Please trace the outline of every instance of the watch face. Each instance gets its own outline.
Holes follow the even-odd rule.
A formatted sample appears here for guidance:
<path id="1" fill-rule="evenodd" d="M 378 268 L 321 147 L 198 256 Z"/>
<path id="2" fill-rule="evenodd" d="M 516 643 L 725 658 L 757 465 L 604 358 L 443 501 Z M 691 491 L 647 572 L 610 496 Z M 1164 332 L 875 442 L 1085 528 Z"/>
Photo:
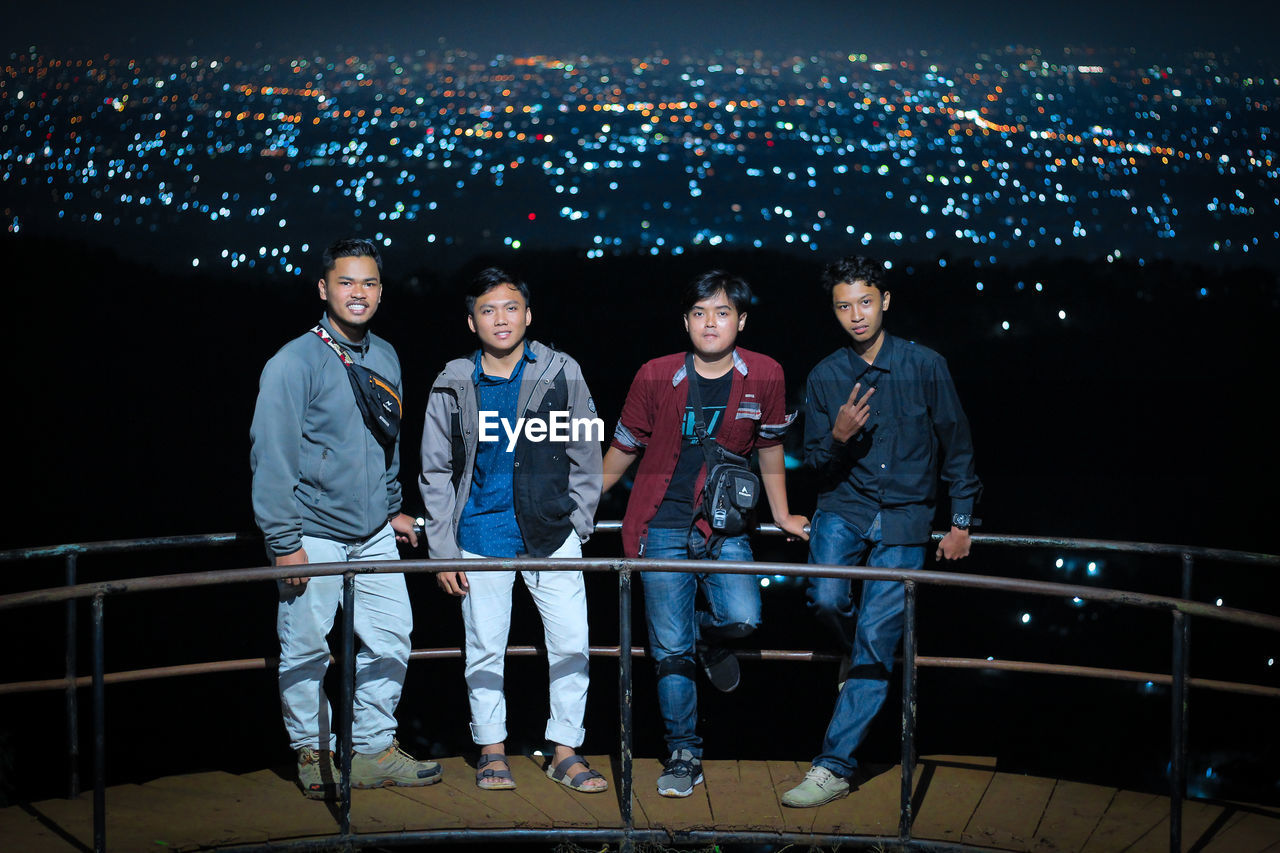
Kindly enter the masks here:
<path id="1" fill-rule="evenodd" d="M 971 518 L 968 514 L 958 513 L 953 516 L 952 525 L 960 529 L 967 529 L 970 525 Z"/>

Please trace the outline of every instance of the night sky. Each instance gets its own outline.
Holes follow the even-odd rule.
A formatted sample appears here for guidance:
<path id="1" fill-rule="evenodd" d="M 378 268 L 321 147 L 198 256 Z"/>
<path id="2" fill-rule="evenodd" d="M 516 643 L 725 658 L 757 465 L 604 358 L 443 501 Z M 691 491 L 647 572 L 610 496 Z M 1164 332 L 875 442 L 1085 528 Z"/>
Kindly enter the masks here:
<path id="1" fill-rule="evenodd" d="M 503 0 L 472 4 L 451 2 L 351 4 L 324 0 L 303 4 L 246 2 L 241 0 L 202 5 L 144 0 L 126 5 L 76 1 L 56 3 L 25 3 L 9 12 L 0 44 L 7 51 L 35 46 L 43 51 L 184 53 L 190 52 L 306 51 L 377 46 L 407 51 L 432 46 L 441 38 L 451 46 L 491 53 L 676 51 L 682 48 L 764 49 L 769 51 L 951 49 L 1019 44 L 1055 49 L 1066 46 L 1129 47 L 1155 52 L 1200 49 L 1225 51 L 1237 48 L 1256 59 L 1273 59 L 1278 55 L 1270 25 L 1274 4 L 1257 0 L 1225 2 L 1114 3 L 1098 0 L 1051 4 L 926 0 L 890 3 L 748 0 L 688 3 L 680 0 L 624 0 L 608 3 L 555 0 L 532 3 Z"/>

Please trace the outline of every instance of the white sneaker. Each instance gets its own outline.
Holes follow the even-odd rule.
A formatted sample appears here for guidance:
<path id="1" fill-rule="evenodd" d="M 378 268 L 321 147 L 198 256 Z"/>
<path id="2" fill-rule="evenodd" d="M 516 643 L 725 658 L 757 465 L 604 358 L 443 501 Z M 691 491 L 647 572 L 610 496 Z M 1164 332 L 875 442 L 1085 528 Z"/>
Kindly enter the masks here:
<path id="1" fill-rule="evenodd" d="M 782 805 L 801 808 L 819 806 L 847 795 L 851 787 L 848 781 L 836 775 L 824 767 L 812 765 L 801 783 L 784 794 L 781 799 Z"/>

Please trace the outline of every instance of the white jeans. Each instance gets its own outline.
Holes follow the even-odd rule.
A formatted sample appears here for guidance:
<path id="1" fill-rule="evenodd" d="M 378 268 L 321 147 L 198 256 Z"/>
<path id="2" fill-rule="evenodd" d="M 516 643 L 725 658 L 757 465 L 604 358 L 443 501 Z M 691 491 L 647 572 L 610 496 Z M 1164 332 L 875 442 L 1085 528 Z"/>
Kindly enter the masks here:
<path id="1" fill-rule="evenodd" d="M 588 633 L 584 578 L 581 571 L 521 571 L 522 578 L 539 611 L 542 620 L 549 665 L 550 716 L 544 735 L 550 742 L 577 748 L 586 737 L 583 723 L 588 683 Z M 504 664 L 509 632 L 515 571 L 477 571 L 466 573 L 470 589 L 461 604 L 466 634 L 466 659 L 465 674 L 472 717 L 471 730 L 474 742 L 480 746 L 506 741 L 506 707 L 504 691 Z M 581 556 L 581 541 L 575 531 L 550 557 L 555 558 L 576 558 Z M 481 555 L 462 551 L 464 558 L 478 559 Z"/>
<path id="2" fill-rule="evenodd" d="M 355 577 L 354 624 L 357 642 L 353 728 L 353 748 L 360 753 L 379 753 L 391 745 L 397 727 L 394 715 L 401 693 L 409 656 L 412 615 L 403 574 L 362 574 Z M 277 630 L 280 641 L 279 685 L 285 726 L 294 750 L 304 747 L 336 749 L 336 733 L 332 729 L 331 707 L 322 687 L 330 653 L 325 638 L 332 627 L 342 600 L 342 576 L 313 577 L 302 587 L 279 583 L 280 599 L 277 617 Z M 311 563 L 399 560 L 392 528 L 389 524 L 365 542 L 350 544 L 303 535 L 302 544 Z"/>

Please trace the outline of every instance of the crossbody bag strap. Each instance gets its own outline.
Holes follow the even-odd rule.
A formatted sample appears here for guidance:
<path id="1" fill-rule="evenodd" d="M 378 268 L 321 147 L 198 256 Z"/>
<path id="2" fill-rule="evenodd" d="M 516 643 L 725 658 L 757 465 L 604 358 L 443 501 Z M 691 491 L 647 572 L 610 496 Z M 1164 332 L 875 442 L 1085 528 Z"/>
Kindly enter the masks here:
<path id="1" fill-rule="evenodd" d="M 694 430 L 704 454 L 708 472 L 719 460 L 718 455 L 711 449 L 714 442 L 708 434 L 694 362 L 693 353 L 687 353 L 685 362 L 686 372 L 686 379 L 689 385 L 688 397 L 694 419 Z"/>
<path id="2" fill-rule="evenodd" d="M 310 330 L 321 338 L 320 339 L 336 353 L 344 365 L 351 366 L 354 362 L 344 348 L 335 341 L 321 325 L 318 324 Z"/>

